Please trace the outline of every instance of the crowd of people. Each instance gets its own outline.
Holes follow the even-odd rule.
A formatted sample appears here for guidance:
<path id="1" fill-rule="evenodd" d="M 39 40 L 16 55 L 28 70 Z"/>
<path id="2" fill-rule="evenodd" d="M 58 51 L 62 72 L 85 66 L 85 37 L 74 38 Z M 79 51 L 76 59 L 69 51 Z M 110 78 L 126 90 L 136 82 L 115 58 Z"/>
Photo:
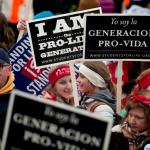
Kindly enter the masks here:
<path id="1" fill-rule="evenodd" d="M 84 61 L 79 69 L 79 76 L 75 81 L 80 85 L 81 97 L 79 106 L 75 106 L 72 82 L 71 81 L 71 77 L 70 66 L 67 64 L 59 65 L 51 67 L 48 76 L 50 83 L 44 90 L 43 99 L 53 101 L 67 105 L 75 109 L 89 112 L 101 118 L 111 119 L 114 123 L 111 129 L 111 140 L 108 142 L 109 150 L 146 150 L 146 146 L 150 143 L 150 75 L 150 67 L 149 62 L 129 62 L 129 83 L 125 85 L 129 95 L 127 102 L 122 111 L 122 115 L 116 112 L 117 99 L 116 94 L 116 87 L 111 78 L 109 69 L 103 61 Z M 16 88 L 14 82 L 15 78 L 13 74 L 9 56 L 7 52 L 15 45 L 18 34 L 20 30 L 24 30 L 24 34 L 28 33 L 23 13 L 20 17 L 17 13 L 19 19 L 13 17 L 13 11 L 7 16 L 5 16 L 6 7 L 8 8 L 6 0 L 0 0 L 0 141 L 2 137 L 10 95 L 12 90 Z M 117 13 L 130 14 L 150 14 L 150 0 L 84 0 L 60 0 L 47 1 L 41 5 L 41 1 L 35 0 L 37 1 L 33 1 L 32 10 L 30 19 L 37 19 L 78 11 L 100 7 L 102 8 L 102 13 L 108 13 L 113 14 Z M 14 3 L 8 5 L 14 9 Z M 15 25 L 15 30 L 11 25 L 11 24 Z M 27 1 L 22 5 L 27 5 Z M 132 84 L 131 88 L 127 87 Z"/>

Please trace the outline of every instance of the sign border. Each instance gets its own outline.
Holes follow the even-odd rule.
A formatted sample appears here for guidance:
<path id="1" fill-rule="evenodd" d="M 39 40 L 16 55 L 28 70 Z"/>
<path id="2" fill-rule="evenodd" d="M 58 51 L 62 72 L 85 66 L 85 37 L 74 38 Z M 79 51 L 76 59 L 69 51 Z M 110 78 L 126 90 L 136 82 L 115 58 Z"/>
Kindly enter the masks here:
<path id="1" fill-rule="evenodd" d="M 88 10 L 79 11 L 71 13 L 67 13 L 62 15 L 58 15 L 44 18 L 32 20 L 27 21 L 27 28 L 29 39 L 29 41 L 32 41 L 31 36 L 29 25 L 29 23 L 34 22 L 47 20 L 45 19 L 52 19 L 61 17 L 70 16 L 77 14 L 83 13 L 86 12 L 99 10 L 101 15 L 102 13 L 101 7 L 97 7 L 99 8 L 88 9 Z M 35 51 L 34 53 L 32 42 L 30 42 L 31 49 L 33 58 L 34 64 L 35 69 L 38 69 L 46 67 L 50 67 L 61 64 L 73 62 L 83 59 L 83 55 L 82 58 L 78 58 L 74 60 L 64 61 L 66 62 L 59 62 L 51 64 L 41 65 L 43 66 L 37 66 L 35 58 Z M 84 38 L 83 39 L 83 44 L 84 42 Z M 84 19 L 83 17 L 83 21 L 84 23 Z M 84 30 L 82 31 L 84 32 Z M 83 34 L 84 37 L 84 33 Z M 85 28 L 85 25 L 84 26 Z"/>
<path id="2" fill-rule="evenodd" d="M 109 120 L 111 119 L 101 118 L 100 120 L 100 117 L 96 115 L 94 115 L 90 112 L 86 112 L 82 110 L 74 108 L 73 110 L 71 106 L 63 105 L 62 104 L 58 102 L 59 103 L 48 101 L 47 101 L 43 98 L 39 98 L 28 93 L 14 89 L 13 89 L 10 96 L 9 104 L 8 108 L 9 108 L 7 112 L 5 123 L 4 130 L 2 138 L 3 141 L 2 142 L 1 150 L 5 150 L 7 138 L 8 138 L 8 133 L 10 126 L 11 117 L 15 100 L 15 96 L 18 96 L 26 98 L 31 100 L 32 101 L 33 101 L 48 105 L 51 105 L 55 107 L 69 111 L 77 114 L 81 115 L 98 120 L 102 121 L 107 122 L 106 134 L 105 135 L 104 142 L 102 150 L 104 150 L 108 149 L 109 144 L 108 141 L 110 141 L 111 130 L 113 121 Z"/>
<path id="3" fill-rule="evenodd" d="M 83 61 L 150 61 L 149 59 L 111 59 L 113 58 L 108 59 L 104 58 L 106 59 L 99 59 L 101 58 L 97 59 L 92 58 L 94 59 L 85 59 L 85 47 L 86 33 L 86 25 L 87 17 L 90 16 L 115 16 L 113 17 L 118 16 L 149 16 L 150 18 L 150 14 L 85 14 L 84 17 L 84 22 L 85 28 L 84 26 L 84 31 L 83 42 L 84 40 L 83 45 Z"/>

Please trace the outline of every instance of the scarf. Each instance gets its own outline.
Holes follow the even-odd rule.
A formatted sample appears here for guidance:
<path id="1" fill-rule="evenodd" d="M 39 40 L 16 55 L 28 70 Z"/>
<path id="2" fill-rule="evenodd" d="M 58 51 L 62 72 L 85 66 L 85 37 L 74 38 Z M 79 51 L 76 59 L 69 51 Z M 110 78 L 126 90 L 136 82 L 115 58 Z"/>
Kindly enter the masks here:
<path id="1" fill-rule="evenodd" d="M 0 95 L 10 93 L 10 91 L 14 88 L 15 84 L 13 82 L 15 78 L 14 77 L 13 73 L 11 71 L 11 73 L 5 86 L 0 89 Z"/>
<path id="2" fill-rule="evenodd" d="M 128 121 L 127 123 L 127 118 L 122 125 L 122 130 L 124 137 L 128 139 L 129 145 L 129 149 L 132 150 L 137 150 L 141 147 L 149 140 L 150 140 L 150 129 L 148 129 L 148 130 L 141 133 L 136 133 L 136 134 L 132 132 L 131 127 L 130 128 Z"/>

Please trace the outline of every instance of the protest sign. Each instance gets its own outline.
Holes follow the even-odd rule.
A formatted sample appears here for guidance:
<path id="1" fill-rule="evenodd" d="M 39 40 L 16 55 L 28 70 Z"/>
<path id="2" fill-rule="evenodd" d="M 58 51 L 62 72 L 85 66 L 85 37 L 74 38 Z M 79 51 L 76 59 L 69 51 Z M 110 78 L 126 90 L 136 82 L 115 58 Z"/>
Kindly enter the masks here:
<path id="1" fill-rule="evenodd" d="M 84 35 L 85 44 L 83 49 L 85 49 L 84 54 L 84 59 L 89 61 L 94 59 L 95 60 L 103 59 L 104 60 L 133 60 L 139 60 L 148 61 L 150 58 L 150 53 L 149 49 L 150 45 L 150 29 L 149 31 L 150 22 L 146 21 L 150 19 L 150 15 L 146 14 L 139 15 L 115 14 L 103 15 L 105 14 L 99 15 L 94 15 L 86 14 L 85 17 L 85 26 L 84 30 L 85 36 Z"/>
<path id="2" fill-rule="evenodd" d="M 24 35 L 22 39 L 18 41 L 18 42 L 12 49 L 8 51 L 8 55 L 9 55 L 12 67 L 12 71 L 15 77 L 14 84 L 15 82 L 15 87 L 20 90 L 37 96 L 42 97 L 44 91 L 47 85 L 50 84 L 48 77 L 50 67 L 47 67 L 39 69 L 35 69 L 34 66 L 33 58 L 29 40 L 28 33 Z M 74 66 L 76 79 L 79 75 L 78 71 L 78 68 L 75 64 Z M 77 86 L 78 90 L 78 94 L 80 100 L 80 92 L 79 85 Z"/>
<path id="3" fill-rule="evenodd" d="M 41 150 L 45 150 L 49 149 L 54 150 L 92 150 L 90 149 L 99 150 L 107 150 L 109 143 L 112 123 L 108 118 L 107 120 L 99 117 L 88 112 L 83 111 L 79 109 L 56 102 L 50 101 L 43 99 L 41 99 L 29 94 L 15 90 L 13 90 L 11 94 L 8 112 L 7 115 L 6 122 L 4 130 L 2 146 L 1 150 L 34 150 L 32 149 Z M 88 126 L 90 122 L 90 127 Z"/>
<path id="4" fill-rule="evenodd" d="M 95 9 L 91 9 L 77 12 L 60 15 L 56 16 L 39 19 L 27 21 L 27 25 L 31 47 L 31 48 L 33 55 L 34 64 L 36 69 L 63 63 L 69 63 L 83 58 L 83 38 L 84 18 L 83 20 L 84 14 L 91 13 L 101 13 L 101 8 L 93 8 Z"/>
<path id="5" fill-rule="evenodd" d="M 114 61 L 118 60 L 118 68 L 117 95 L 117 113 L 121 114 L 121 93 L 122 71 L 122 62 L 123 60 L 140 61 L 138 60 L 148 61 L 150 58 L 150 53 L 149 49 L 150 45 L 149 41 L 150 39 L 149 29 L 150 23 L 147 23 L 147 21 L 150 17 L 150 15 L 144 14 L 133 15 L 121 14 L 102 14 L 100 15 L 96 14 L 94 15 L 90 14 L 86 14 L 85 17 L 84 40 L 83 53 L 83 57 L 85 61 L 90 61 L 95 60 L 93 61 L 105 60 L 109 60 Z M 142 28 L 143 24 L 144 22 L 144 28 Z"/>

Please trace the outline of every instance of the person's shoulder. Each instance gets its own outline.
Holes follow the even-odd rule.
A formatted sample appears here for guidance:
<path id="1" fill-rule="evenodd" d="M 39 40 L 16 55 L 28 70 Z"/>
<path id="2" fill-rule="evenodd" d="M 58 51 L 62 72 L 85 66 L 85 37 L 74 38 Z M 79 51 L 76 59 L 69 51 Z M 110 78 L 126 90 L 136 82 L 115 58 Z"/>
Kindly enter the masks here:
<path id="1" fill-rule="evenodd" d="M 120 124 L 115 126 L 110 130 L 113 132 L 122 133 L 122 128 Z"/>
<path id="2" fill-rule="evenodd" d="M 107 105 L 100 105 L 96 107 L 95 110 L 96 111 L 100 110 L 102 111 L 111 112 L 109 113 L 114 113 L 113 109 L 109 106 Z"/>

